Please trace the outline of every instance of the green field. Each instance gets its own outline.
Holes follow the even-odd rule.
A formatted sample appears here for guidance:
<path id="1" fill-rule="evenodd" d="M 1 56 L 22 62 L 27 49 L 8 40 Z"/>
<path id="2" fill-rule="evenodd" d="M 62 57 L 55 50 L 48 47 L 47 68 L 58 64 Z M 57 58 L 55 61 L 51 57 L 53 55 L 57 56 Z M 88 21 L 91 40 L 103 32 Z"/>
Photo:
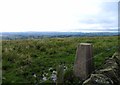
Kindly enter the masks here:
<path id="1" fill-rule="evenodd" d="M 54 82 L 50 79 L 51 73 L 51 72 L 57 68 L 59 66 L 57 65 L 64 64 L 67 68 L 68 69 L 72 69 L 74 64 L 75 56 L 77 47 L 79 43 L 92 43 L 94 47 L 94 53 L 93 51 L 94 57 L 94 64 L 96 69 L 100 68 L 102 65 L 105 59 L 106 59 L 112 56 L 115 51 L 116 53 L 118 46 L 118 37 L 116 36 L 110 36 L 108 37 L 78 37 L 60 38 L 48 38 L 40 39 L 22 40 L 3 40 L 2 43 L 2 62 L 3 68 L 2 66 L 3 72 L 3 83 L 33 83 L 50 82 Z M 42 76 L 44 73 L 47 79 L 45 82 L 44 80 L 42 77 Z"/>

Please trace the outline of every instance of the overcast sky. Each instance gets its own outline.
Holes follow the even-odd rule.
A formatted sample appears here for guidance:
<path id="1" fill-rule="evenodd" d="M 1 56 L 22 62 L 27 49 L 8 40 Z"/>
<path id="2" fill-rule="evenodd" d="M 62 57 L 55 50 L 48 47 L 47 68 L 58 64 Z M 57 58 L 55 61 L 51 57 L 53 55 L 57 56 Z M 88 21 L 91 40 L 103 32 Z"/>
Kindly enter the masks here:
<path id="1" fill-rule="evenodd" d="M 119 0 L 77 0 L 1 0 L 0 3 L 0 31 L 3 32 L 13 32 L 36 31 L 52 31 L 71 32 L 91 32 L 99 31 L 99 32 L 117 31 L 118 29 L 118 2 Z"/>

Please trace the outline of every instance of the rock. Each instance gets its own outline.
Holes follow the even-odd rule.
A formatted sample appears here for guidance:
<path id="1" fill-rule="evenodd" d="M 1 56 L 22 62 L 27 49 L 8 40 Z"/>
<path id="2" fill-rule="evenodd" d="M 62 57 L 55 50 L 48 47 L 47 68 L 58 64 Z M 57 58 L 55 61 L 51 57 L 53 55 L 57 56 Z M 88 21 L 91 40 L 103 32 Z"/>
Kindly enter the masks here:
<path id="1" fill-rule="evenodd" d="M 83 82 L 83 85 L 113 85 L 113 81 L 109 78 L 106 76 L 102 74 L 92 74 L 90 77 L 90 78 Z"/>
<path id="2" fill-rule="evenodd" d="M 90 78 L 89 78 L 83 82 L 83 85 L 120 85 L 120 55 L 117 53 L 114 53 L 114 54 L 111 59 L 110 57 L 108 60 L 106 60 L 103 66 L 100 70 L 96 71 L 95 74 L 91 74 Z"/>

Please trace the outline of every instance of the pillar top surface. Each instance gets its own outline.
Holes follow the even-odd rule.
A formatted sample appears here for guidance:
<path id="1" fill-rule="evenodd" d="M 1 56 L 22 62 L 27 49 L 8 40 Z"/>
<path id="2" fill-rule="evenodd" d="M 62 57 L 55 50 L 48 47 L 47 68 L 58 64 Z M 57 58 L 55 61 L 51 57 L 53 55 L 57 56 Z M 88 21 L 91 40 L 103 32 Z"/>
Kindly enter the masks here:
<path id="1" fill-rule="evenodd" d="M 91 45 L 91 43 L 80 43 L 80 45 Z"/>

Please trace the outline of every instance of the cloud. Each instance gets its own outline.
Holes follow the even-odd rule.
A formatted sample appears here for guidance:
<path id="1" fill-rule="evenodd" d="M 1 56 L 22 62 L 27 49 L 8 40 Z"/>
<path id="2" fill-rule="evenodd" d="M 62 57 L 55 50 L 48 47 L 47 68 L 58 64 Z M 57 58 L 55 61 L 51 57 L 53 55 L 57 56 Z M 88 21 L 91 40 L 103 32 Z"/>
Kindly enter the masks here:
<path id="1" fill-rule="evenodd" d="M 2 28 L 2 31 L 86 31 L 86 29 L 89 31 L 93 30 L 94 31 L 100 30 L 107 31 L 115 29 L 116 30 L 118 18 L 117 11 L 117 2 L 105 2 L 102 0 L 99 1 L 95 0 L 89 0 L 91 1 L 85 0 L 58 0 L 19 0 L 21 1 L 15 0 L 1 0 L 0 3 L 0 28 Z"/>
<path id="2" fill-rule="evenodd" d="M 117 29 L 118 23 L 118 3 L 116 2 L 104 2 L 100 5 L 101 11 L 100 10 L 99 14 L 93 16 L 89 16 L 81 18 L 79 21 L 79 22 L 81 26 L 80 27 L 82 28 L 79 28 L 79 31 L 85 29 L 83 30 L 92 31 L 90 30 L 97 31 L 118 31 L 118 27 Z"/>

